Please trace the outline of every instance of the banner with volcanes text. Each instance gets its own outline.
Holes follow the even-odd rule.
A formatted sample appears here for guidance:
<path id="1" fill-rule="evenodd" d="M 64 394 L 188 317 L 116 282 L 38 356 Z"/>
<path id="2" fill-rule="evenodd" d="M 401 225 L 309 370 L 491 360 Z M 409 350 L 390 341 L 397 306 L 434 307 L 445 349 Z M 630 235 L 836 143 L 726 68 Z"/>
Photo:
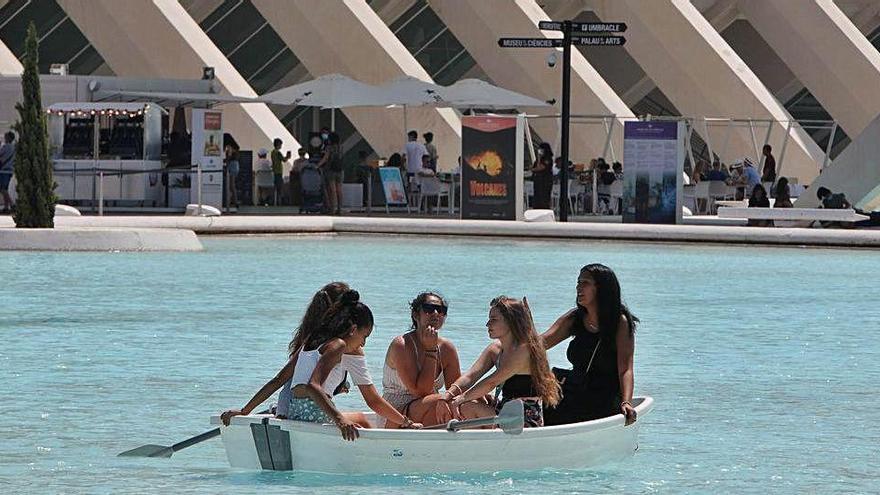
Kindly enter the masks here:
<path id="1" fill-rule="evenodd" d="M 516 206 L 516 166 L 517 116 L 463 116 L 462 120 L 461 219 L 517 220 Z"/>

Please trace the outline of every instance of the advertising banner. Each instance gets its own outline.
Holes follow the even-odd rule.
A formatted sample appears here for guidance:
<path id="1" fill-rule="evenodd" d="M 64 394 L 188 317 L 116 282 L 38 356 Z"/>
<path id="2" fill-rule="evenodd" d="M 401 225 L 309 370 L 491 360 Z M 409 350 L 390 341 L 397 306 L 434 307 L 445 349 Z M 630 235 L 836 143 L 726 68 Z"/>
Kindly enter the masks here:
<path id="1" fill-rule="evenodd" d="M 192 113 L 192 145 L 191 149 L 192 163 L 200 165 L 201 169 L 201 189 L 197 185 L 197 175 L 194 169 L 191 177 L 190 202 L 196 204 L 199 200 L 199 192 L 202 205 L 222 207 L 223 197 L 223 158 L 222 153 L 223 141 L 222 112 L 200 108 L 193 108 Z"/>
<path id="2" fill-rule="evenodd" d="M 672 224 L 681 223 L 684 151 L 684 122 L 647 121 L 645 122 L 626 122 L 624 132 L 624 150 L 623 223 L 653 223 Z"/>
<path id="3" fill-rule="evenodd" d="M 516 202 L 518 189 L 516 185 L 517 173 L 516 169 L 517 157 L 517 117 L 481 116 L 464 116 L 462 120 L 462 132 L 461 219 L 517 220 Z"/>
<path id="4" fill-rule="evenodd" d="M 401 174 L 400 169 L 396 167 L 380 167 L 378 170 L 386 200 L 386 206 L 407 206 L 407 198 Z"/>

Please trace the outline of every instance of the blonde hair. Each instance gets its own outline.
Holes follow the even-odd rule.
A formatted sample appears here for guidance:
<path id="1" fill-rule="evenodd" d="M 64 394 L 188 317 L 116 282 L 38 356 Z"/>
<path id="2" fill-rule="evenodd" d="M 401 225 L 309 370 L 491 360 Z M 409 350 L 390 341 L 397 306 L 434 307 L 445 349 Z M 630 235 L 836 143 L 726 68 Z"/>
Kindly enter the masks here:
<path id="1" fill-rule="evenodd" d="M 541 339 L 536 332 L 530 311 L 522 301 L 502 295 L 492 300 L 490 304 L 490 309 L 496 309 L 507 324 L 517 345 L 524 344 L 528 347 L 530 366 L 530 374 L 532 378 L 533 387 L 545 406 L 555 406 L 561 398 L 560 386 L 550 369 L 545 348 Z"/>

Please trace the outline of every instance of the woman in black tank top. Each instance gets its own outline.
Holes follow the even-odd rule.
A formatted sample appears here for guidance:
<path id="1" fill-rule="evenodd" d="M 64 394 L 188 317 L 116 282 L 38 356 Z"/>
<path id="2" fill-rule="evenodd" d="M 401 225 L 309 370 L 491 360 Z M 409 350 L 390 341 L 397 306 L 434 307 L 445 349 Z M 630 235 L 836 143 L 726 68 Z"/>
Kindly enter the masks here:
<path id="1" fill-rule="evenodd" d="M 582 268 L 577 281 L 577 307 L 560 317 L 542 337 L 545 346 L 548 350 L 571 336 L 566 356 L 572 365 L 571 370 L 553 368 L 562 385 L 563 398 L 555 408 L 545 408 L 545 424 L 553 425 L 587 421 L 617 414 L 624 414 L 628 425 L 636 420 L 636 413 L 632 403 L 634 381 L 633 374 L 634 331 L 637 320 L 621 301 L 619 281 L 611 269 L 601 264 L 591 264 Z"/>

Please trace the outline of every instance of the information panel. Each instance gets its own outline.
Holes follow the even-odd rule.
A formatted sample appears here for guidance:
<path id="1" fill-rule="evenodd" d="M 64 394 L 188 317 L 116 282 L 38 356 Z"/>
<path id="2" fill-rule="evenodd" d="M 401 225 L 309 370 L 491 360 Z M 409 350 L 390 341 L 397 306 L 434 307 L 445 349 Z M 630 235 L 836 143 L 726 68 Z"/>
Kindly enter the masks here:
<path id="1" fill-rule="evenodd" d="M 516 180 L 516 167 L 517 117 L 481 116 L 464 116 L 462 120 L 462 182 L 461 219 L 472 219 L 517 220 L 516 204 L 517 193 Z"/>
<path id="2" fill-rule="evenodd" d="M 666 122 L 648 121 L 646 122 L 626 122 L 624 132 L 624 156 L 623 219 L 624 223 L 655 223 L 672 224 L 681 223 L 685 125 L 681 122 Z"/>

